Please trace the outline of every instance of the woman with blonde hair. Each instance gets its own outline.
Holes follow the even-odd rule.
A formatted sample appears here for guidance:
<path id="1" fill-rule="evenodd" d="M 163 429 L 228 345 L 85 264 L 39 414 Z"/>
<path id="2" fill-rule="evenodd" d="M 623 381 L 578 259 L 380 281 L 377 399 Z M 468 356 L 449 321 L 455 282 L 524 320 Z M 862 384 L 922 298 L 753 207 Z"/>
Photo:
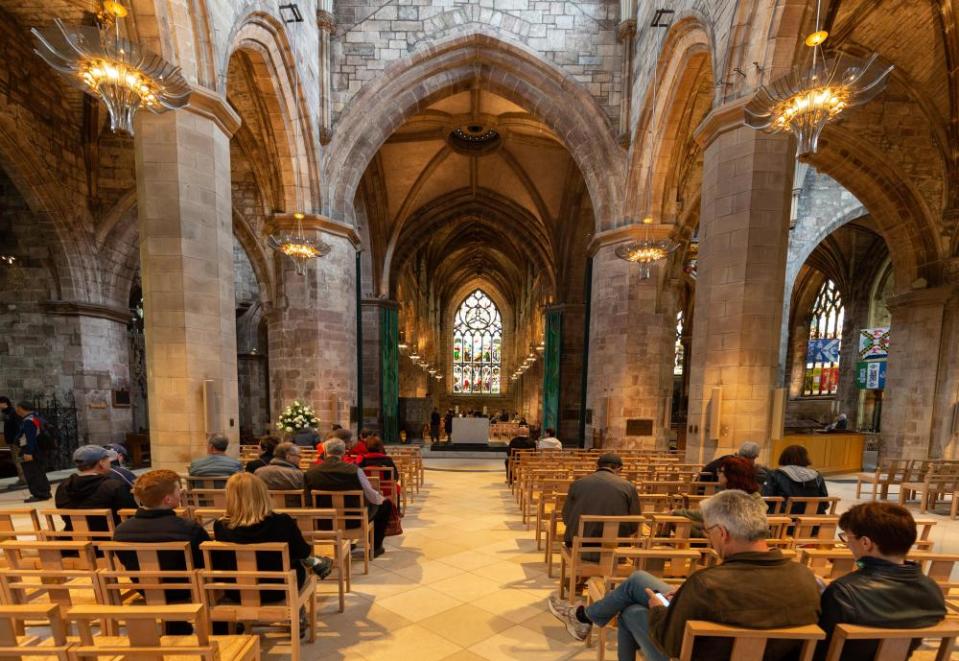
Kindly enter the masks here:
<path id="1" fill-rule="evenodd" d="M 305 540 L 295 520 L 287 514 L 274 512 L 266 485 L 261 479 L 250 473 L 240 472 L 231 476 L 226 482 L 226 515 L 214 521 L 214 539 L 219 542 L 238 544 L 287 543 L 289 547 L 289 557 L 296 571 L 298 586 L 302 587 L 305 581 L 305 567 L 310 567 L 322 580 L 331 572 L 333 564 L 330 558 L 312 556 L 312 548 Z M 258 554 L 257 569 L 261 571 L 284 571 L 277 553 Z M 263 601 L 283 601 L 284 593 L 278 592 L 263 592 Z M 232 570 L 236 567 L 218 566 L 214 555 L 214 569 Z"/>

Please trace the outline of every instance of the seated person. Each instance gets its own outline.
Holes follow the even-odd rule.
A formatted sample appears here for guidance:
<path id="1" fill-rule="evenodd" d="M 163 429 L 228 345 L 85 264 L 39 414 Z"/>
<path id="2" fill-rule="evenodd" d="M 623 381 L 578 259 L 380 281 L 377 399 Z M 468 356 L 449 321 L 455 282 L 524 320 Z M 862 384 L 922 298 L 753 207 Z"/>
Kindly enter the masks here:
<path id="1" fill-rule="evenodd" d="M 837 418 L 830 424 L 825 427 L 824 431 L 832 433 L 847 431 L 848 429 L 848 416 L 844 413 L 840 413 Z"/>
<path id="2" fill-rule="evenodd" d="M 782 497 L 786 499 L 793 497 L 828 497 L 828 492 L 825 481 L 817 471 L 810 467 L 811 463 L 807 449 L 800 445 L 790 445 L 783 449 L 779 458 L 779 467 L 769 473 L 763 489 L 763 496 L 770 497 Z M 786 514 L 796 514 L 803 510 L 802 503 L 793 504 L 793 511 Z M 818 513 L 823 514 L 828 508 L 828 503 L 821 503 L 818 508 Z M 770 510 L 775 505 L 769 504 Z"/>
<path id="3" fill-rule="evenodd" d="M 132 488 L 137 477 L 132 471 L 125 467 L 125 463 L 128 457 L 128 453 L 124 445 L 117 443 L 105 445 L 106 449 L 113 452 L 113 458 L 111 464 L 111 472 L 109 477 L 123 481 Z"/>
<path id="4" fill-rule="evenodd" d="M 291 442 L 284 442 L 276 446 L 272 459 L 268 465 L 260 467 L 254 474 L 266 484 L 268 489 L 281 490 L 295 490 L 302 489 L 304 485 L 303 472 L 299 466 L 301 447 Z"/>
<path id="5" fill-rule="evenodd" d="M 724 458 L 720 464 L 718 471 L 719 490 L 730 489 L 740 490 L 750 495 L 765 506 L 760 490 L 755 478 L 755 472 L 750 462 L 745 459 L 731 455 Z M 678 509 L 671 511 L 673 515 L 686 517 L 694 522 L 690 533 L 690 537 L 703 537 L 702 520 L 702 511 L 698 509 Z"/>
<path id="6" fill-rule="evenodd" d="M 230 477 L 226 484 L 226 501 L 225 516 L 214 521 L 214 537 L 216 541 L 237 544 L 286 543 L 289 547 L 289 558 L 296 572 L 298 587 L 302 587 L 305 581 L 305 567 L 309 567 L 321 578 L 325 578 L 332 570 L 332 559 L 313 557 L 311 545 L 306 542 L 295 520 L 287 514 L 273 512 L 266 485 L 260 478 L 245 472 L 239 472 Z M 257 569 L 264 572 L 283 571 L 278 555 L 271 553 L 257 553 Z M 264 591 L 261 598 L 263 602 L 280 602 L 286 598 L 282 591 Z M 215 554 L 212 558 L 214 569 L 235 570 L 231 563 Z M 237 602 L 239 594 L 231 594 L 228 590 L 226 597 Z M 301 625 L 305 625 L 305 611 L 301 611 Z M 301 634 L 305 635 L 305 628 L 301 626 Z"/>
<path id="7" fill-rule="evenodd" d="M 845 623 L 871 627 L 896 628 L 913 628 L 931 626 L 944 619 L 946 612 L 942 590 L 933 580 L 922 573 L 920 566 L 905 559 L 917 537 L 916 524 L 910 512 L 901 506 L 884 502 L 870 502 L 854 506 L 840 516 L 839 525 L 843 532 L 840 536 L 856 559 L 858 569 L 832 581 L 822 594 L 819 626 L 827 633 L 827 639 L 818 645 L 815 659 L 825 659 L 829 640 L 837 624 Z M 841 660 L 848 661 L 874 658 L 878 645 L 876 641 L 849 641 L 844 645 Z M 915 638 L 910 649 L 915 650 L 922 641 Z"/>
<path id="8" fill-rule="evenodd" d="M 293 442 L 298 446 L 311 448 L 316 446 L 320 439 L 320 438 L 315 428 L 309 427 L 305 427 L 296 432 L 293 437 Z"/>
<path id="9" fill-rule="evenodd" d="M 369 451 L 366 442 L 370 435 L 368 431 L 366 436 L 363 436 L 363 430 L 361 430 L 359 438 L 356 442 L 352 442 L 352 434 L 350 430 L 346 429 L 342 429 L 335 432 L 335 438 L 339 438 L 343 441 L 347 448 L 346 460 L 358 464 L 362 461 L 362 457 Z"/>
<path id="10" fill-rule="evenodd" d="M 122 509 L 133 509 L 137 505 L 126 482 L 111 477 L 113 452 L 95 444 L 78 447 L 72 456 L 78 471 L 58 486 L 55 495 L 55 506 L 60 509 L 110 509 L 113 513 L 114 523 L 119 523 L 118 511 Z M 90 517 L 90 529 L 94 531 L 108 531 L 108 523 L 101 517 Z M 65 530 L 72 530 L 72 525 L 68 520 Z"/>
<path id="11" fill-rule="evenodd" d="M 385 452 L 385 447 L 383 442 L 377 435 L 371 435 L 366 441 L 367 450 L 359 464 L 361 468 L 370 466 L 379 467 L 388 467 L 392 469 L 392 478 L 394 481 L 398 480 L 399 472 L 394 460 Z"/>
<path id="12" fill-rule="evenodd" d="M 245 467 L 246 472 L 255 474 L 258 469 L 269 464 L 274 457 L 274 451 L 280 441 L 273 437 L 265 437 L 260 440 L 258 444 L 261 453 L 259 458 L 248 462 Z"/>
<path id="13" fill-rule="evenodd" d="M 373 556 L 377 557 L 384 552 L 383 542 L 393 509 L 393 504 L 373 488 L 363 471 L 356 464 L 343 461 L 346 450 L 343 440 L 336 438 L 324 442 L 325 456 L 323 462 L 310 468 L 304 476 L 306 499 L 308 504 L 313 505 L 313 491 L 363 491 L 367 506 L 369 520 L 373 522 L 374 534 Z M 348 527 L 357 527 L 358 521 L 348 522 Z M 325 503 L 319 502 L 316 507 L 326 507 Z"/>
<path id="14" fill-rule="evenodd" d="M 508 453 L 505 463 L 507 474 L 507 483 L 512 485 L 513 481 L 513 477 L 510 473 L 510 460 L 515 452 L 519 450 L 535 449 L 537 444 L 529 438 L 529 429 L 520 429 L 517 436 L 512 439 L 508 445 Z"/>
<path id="15" fill-rule="evenodd" d="M 243 465 L 238 459 L 226 455 L 226 451 L 229 445 L 229 440 L 225 435 L 215 434 L 208 439 L 207 456 L 194 460 L 188 467 L 189 476 L 229 476 L 243 470 Z"/>
<path id="16" fill-rule="evenodd" d="M 555 430 L 552 428 L 545 428 L 545 436 L 539 439 L 536 444 L 538 449 L 542 450 L 549 449 L 563 450 L 563 446 L 561 441 L 555 437 Z"/>
<path id="17" fill-rule="evenodd" d="M 598 458 L 596 471 L 590 475 L 576 479 L 570 486 L 563 506 L 562 517 L 565 527 L 564 542 L 567 547 L 571 547 L 579 529 L 579 519 L 583 515 L 622 516 L 640 515 L 642 512 L 635 484 L 620 476 L 623 466 L 623 461 L 617 454 L 605 453 Z M 602 535 L 603 523 L 587 523 L 584 527 L 585 537 L 597 537 Z M 620 525 L 620 536 L 628 536 L 635 532 L 636 524 L 624 524 Z M 591 562 L 591 553 L 584 557 Z"/>
<path id="18" fill-rule="evenodd" d="M 728 457 L 739 457 L 747 460 L 754 469 L 756 474 L 755 478 L 760 488 L 765 484 L 769 471 L 765 466 L 756 463 L 760 450 L 760 445 L 754 442 L 748 441 L 743 443 L 737 452 L 731 455 L 724 455 L 715 459 L 704 466 L 698 478 L 702 481 L 710 481 L 715 482 L 718 478 L 718 470 L 721 462 Z"/>
<path id="19" fill-rule="evenodd" d="M 765 505 L 744 492 L 730 489 L 717 494 L 702 502 L 706 536 L 724 562 L 695 572 L 679 587 L 671 586 L 644 571 L 637 571 L 602 599 L 587 607 L 573 607 L 551 596 L 548 604 L 552 613 L 564 622 L 571 636 L 583 640 L 594 623 L 602 626 L 618 615 L 618 657 L 620 661 L 634 661 L 640 648 L 646 661 L 665 661 L 680 654 L 686 621 L 703 620 L 731 626 L 764 629 L 815 624 L 819 616 L 818 586 L 810 569 L 782 556 L 778 549 L 768 550 L 765 540 L 768 530 Z M 731 641 L 727 639 L 707 638 L 696 643 L 693 659 L 730 659 Z M 773 640 L 767 645 L 766 659 L 790 659 L 800 647 L 797 641 Z M 670 602 L 668 606 L 663 605 L 657 592 Z"/>

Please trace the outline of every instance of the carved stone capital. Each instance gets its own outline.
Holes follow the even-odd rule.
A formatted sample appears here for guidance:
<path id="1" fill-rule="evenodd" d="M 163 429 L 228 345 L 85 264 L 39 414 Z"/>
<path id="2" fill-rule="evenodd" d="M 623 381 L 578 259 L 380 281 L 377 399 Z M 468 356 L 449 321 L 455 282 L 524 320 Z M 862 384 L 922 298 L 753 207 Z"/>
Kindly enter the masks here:
<path id="1" fill-rule="evenodd" d="M 637 28 L 637 23 L 635 19 L 628 19 L 620 22 L 617 27 L 617 37 L 620 42 L 622 42 L 632 38 L 636 34 Z"/>
<path id="2" fill-rule="evenodd" d="M 214 121 L 226 135 L 232 137 L 240 127 L 242 121 L 238 114 L 233 109 L 224 97 L 206 88 L 197 86 L 193 88 L 189 103 L 184 110 Z"/>
<path id="3" fill-rule="evenodd" d="M 334 15 L 327 11 L 321 9 L 317 11 L 317 24 L 319 29 L 330 34 L 334 34 L 336 27 L 336 21 Z"/>

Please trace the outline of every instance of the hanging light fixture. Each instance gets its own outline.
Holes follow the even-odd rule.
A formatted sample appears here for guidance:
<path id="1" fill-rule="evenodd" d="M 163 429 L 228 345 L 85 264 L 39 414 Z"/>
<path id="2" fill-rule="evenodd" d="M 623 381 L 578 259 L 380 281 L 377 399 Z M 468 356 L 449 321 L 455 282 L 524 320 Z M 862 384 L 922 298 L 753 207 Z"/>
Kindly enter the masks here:
<path id="1" fill-rule="evenodd" d="M 181 74 L 180 69 L 157 55 L 121 37 L 120 21 L 129 13 L 121 1 L 105 0 L 97 15 L 98 27 L 69 25 L 55 18 L 53 26 L 30 30 L 37 41 L 36 53 L 51 67 L 64 75 L 77 87 L 103 101 L 109 113 L 111 132 L 123 131 L 133 136 L 134 117 L 138 109 L 143 108 L 155 113 L 182 108 L 190 100 L 191 88 Z"/>
<path id="2" fill-rule="evenodd" d="M 311 260 L 327 254 L 331 249 L 329 245 L 319 240 L 310 239 L 305 236 L 302 225 L 304 214 L 298 212 L 293 214 L 296 224 L 294 233 L 286 232 L 271 235 L 268 240 L 270 246 L 288 256 L 294 263 L 296 273 L 302 276 L 305 272 L 306 264 Z"/>
<path id="3" fill-rule="evenodd" d="M 615 253 L 620 259 L 640 265 L 640 280 L 650 279 L 652 264 L 666 259 L 680 245 L 671 239 L 655 239 L 651 235 L 648 227 L 654 224 L 652 199 L 653 194 L 652 183 L 653 160 L 654 156 L 652 152 L 657 106 L 658 68 L 654 64 L 653 71 L 652 98 L 651 112 L 647 132 L 647 148 L 650 152 L 649 163 L 647 167 L 643 203 L 645 208 L 642 214 L 643 236 L 638 240 L 634 240 L 616 247 Z M 671 23 L 662 24 L 653 26 L 667 28 Z"/>
<path id="4" fill-rule="evenodd" d="M 816 31 L 806 37 L 804 44 L 813 49 L 811 66 L 807 69 L 802 66 L 794 67 L 790 73 L 759 89 L 754 97 L 745 107 L 745 122 L 749 127 L 774 133 L 791 132 L 797 140 L 797 158 L 817 151 L 819 136 L 827 123 L 836 119 L 848 108 L 864 104 L 877 96 L 884 89 L 893 65 L 878 62 L 877 52 L 863 58 L 837 52 L 826 59 L 821 47 L 828 37 L 828 32 L 821 30 L 820 19 L 821 0 L 817 0 Z"/>

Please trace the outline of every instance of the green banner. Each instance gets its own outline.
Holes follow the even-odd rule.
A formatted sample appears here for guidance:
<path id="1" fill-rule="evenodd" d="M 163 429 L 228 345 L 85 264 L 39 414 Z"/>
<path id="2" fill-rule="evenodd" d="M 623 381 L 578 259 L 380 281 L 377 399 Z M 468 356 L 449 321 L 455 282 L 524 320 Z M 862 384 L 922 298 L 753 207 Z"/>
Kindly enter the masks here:
<path id="1" fill-rule="evenodd" d="M 398 368 L 398 312 L 396 308 L 390 307 L 380 307 L 380 314 L 381 396 L 381 413 L 383 438 L 384 442 L 398 442 L 398 393 L 399 389 Z"/>
<path id="2" fill-rule="evenodd" d="M 562 311 L 558 309 L 547 310 L 546 323 L 544 361 L 543 410 L 543 429 L 552 428 L 558 432 L 560 389 L 560 366 L 562 342 Z"/>

